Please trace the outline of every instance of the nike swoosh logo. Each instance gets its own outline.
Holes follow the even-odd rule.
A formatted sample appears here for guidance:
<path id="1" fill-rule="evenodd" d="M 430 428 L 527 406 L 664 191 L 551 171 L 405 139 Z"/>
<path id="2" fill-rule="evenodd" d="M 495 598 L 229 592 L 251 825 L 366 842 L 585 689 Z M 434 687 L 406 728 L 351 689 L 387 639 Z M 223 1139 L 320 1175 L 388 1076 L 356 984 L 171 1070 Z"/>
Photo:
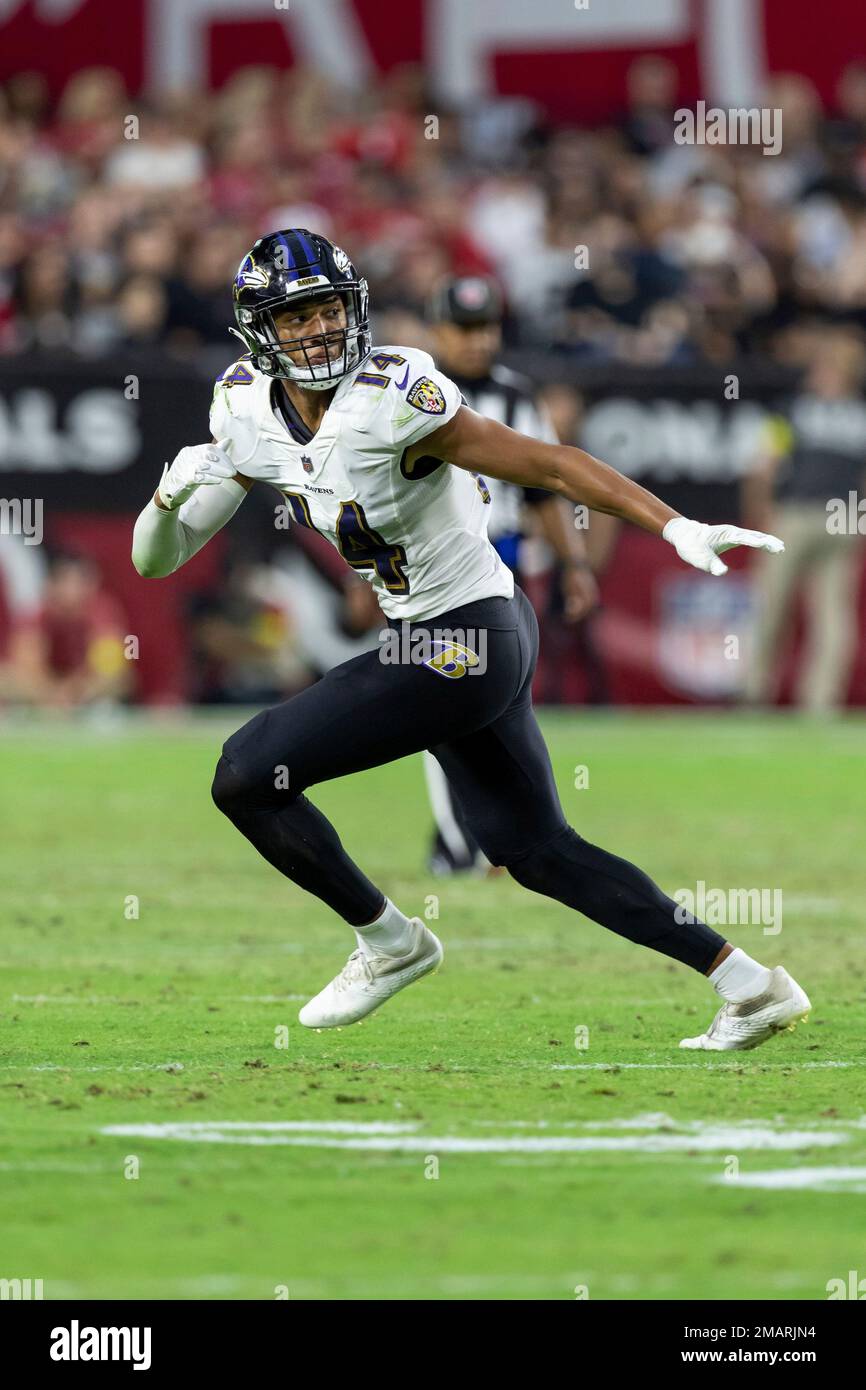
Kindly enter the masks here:
<path id="1" fill-rule="evenodd" d="M 408 364 L 403 379 L 400 383 L 394 383 L 397 385 L 397 389 L 402 390 L 406 387 L 408 381 L 408 377 L 410 372 L 410 367 Z"/>

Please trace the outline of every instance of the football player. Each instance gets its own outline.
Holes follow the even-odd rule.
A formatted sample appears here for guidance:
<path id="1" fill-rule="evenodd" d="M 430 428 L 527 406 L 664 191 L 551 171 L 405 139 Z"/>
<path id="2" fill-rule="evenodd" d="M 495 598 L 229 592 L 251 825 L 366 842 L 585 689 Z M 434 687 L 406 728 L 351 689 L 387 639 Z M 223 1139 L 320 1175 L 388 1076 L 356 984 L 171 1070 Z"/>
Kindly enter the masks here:
<path id="1" fill-rule="evenodd" d="M 495 361 L 502 347 L 503 299 L 495 281 L 482 276 L 452 276 L 437 285 L 428 307 L 437 364 L 458 388 L 466 405 L 535 439 L 559 442 L 547 411 L 536 402 L 531 382 Z M 489 471 L 486 480 L 490 494 L 487 533 L 499 555 L 517 575 L 527 510 L 532 512 L 538 529 L 556 558 L 564 618 L 576 623 L 594 607 L 598 593 L 581 534 L 569 523 L 568 508 L 562 498 L 535 488 L 517 486 L 495 479 Z M 430 869 L 439 876 L 472 870 L 489 871 L 489 863 L 479 848 L 438 761 L 426 750 L 423 767 L 436 828 L 429 858 Z"/>
<path id="2" fill-rule="evenodd" d="M 751 1048 L 802 1020 L 811 1006 L 805 993 L 782 967 L 767 968 L 686 912 L 634 865 L 582 839 L 566 822 L 529 692 L 537 653 L 537 625 L 532 608 L 486 535 L 489 490 L 482 473 L 523 486 L 537 487 L 642 527 L 672 545 L 684 561 L 715 576 L 727 571 L 719 555 L 738 544 L 778 552 L 783 542 L 764 533 L 686 519 L 630 479 L 577 448 L 539 441 L 473 411 L 426 352 L 397 346 L 372 347 L 367 285 L 343 250 L 304 228 L 261 237 L 239 267 L 233 290 L 238 333 L 246 350 L 216 383 L 211 416 L 212 442 L 181 448 L 135 524 L 132 561 L 142 576 L 168 576 L 191 557 L 230 519 L 255 481 L 276 487 L 296 524 L 319 530 L 373 586 L 388 623 L 381 648 L 350 659 L 285 703 L 259 713 L 225 742 L 211 791 L 216 804 L 274 868 L 333 908 L 354 930 L 357 943 L 342 971 L 299 1011 L 301 1024 L 321 1029 L 355 1022 L 440 964 L 443 946 L 422 920 L 405 916 L 345 853 L 336 829 L 305 794 L 314 785 L 429 748 L 442 766 L 483 853 L 527 888 L 559 900 L 615 932 L 706 974 L 723 1002 L 706 1032 L 680 1045 L 715 1050 Z"/>

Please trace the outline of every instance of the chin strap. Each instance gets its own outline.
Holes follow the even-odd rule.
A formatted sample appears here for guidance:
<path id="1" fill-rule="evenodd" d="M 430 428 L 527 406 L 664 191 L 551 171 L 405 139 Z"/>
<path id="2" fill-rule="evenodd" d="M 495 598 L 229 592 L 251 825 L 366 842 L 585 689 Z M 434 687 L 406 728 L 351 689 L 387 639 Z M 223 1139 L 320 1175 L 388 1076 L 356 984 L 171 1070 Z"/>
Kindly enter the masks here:
<path id="1" fill-rule="evenodd" d="M 251 349 L 248 341 L 241 331 L 234 327 L 229 327 L 228 332 L 234 336 L 244 345 L 245 351 L 240 360 L 249 361 L 255 369 L 272 378 L 291 381 L 309 390 L 326 390 L 338 385 L 341 380 L 363 362 L 369 354 L 370 349 L 366 352 L 362 351 L 359 337 L 363 330 L 348 328 L 344 354 L 347 364 L 344 371 L 324 378 L 295 376 L 282 372 L 277 373 L 264 368 L 260 363 L 265 360 L 273 364 L 279 354 L 279 348 L 264 349 L 257 345 L 257 350 Z M 347 339 L 350 332 L 355 340 L 350 344 Z M 355 360 L 351 360 L 354 351 Z"/>

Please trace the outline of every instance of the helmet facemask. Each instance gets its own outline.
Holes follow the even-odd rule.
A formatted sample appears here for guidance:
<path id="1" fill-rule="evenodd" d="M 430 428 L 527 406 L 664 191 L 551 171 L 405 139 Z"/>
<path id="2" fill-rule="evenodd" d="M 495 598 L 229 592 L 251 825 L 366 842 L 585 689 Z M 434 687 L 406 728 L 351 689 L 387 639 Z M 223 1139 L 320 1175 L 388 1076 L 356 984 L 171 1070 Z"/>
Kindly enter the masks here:
<path id="1" fill-rule="evenodd" d="M 366 280 L 360 279 L 349 285 L 329 285 L 316 292 L 297 297 L 286 295 L 266 306 L 254 309 L 237 306 L 236 315 L 239 331 L 233 330 L 249 349 L 248 355 L 254 367 L 264 375 L 293 381 L 307 390 L 330 390 L 366 357 L 372 348 L 368 319 L 368 293 Z M 278 331 L 275 315 L 292 306 L 338 297 L 344 306 L 346 325 L 325 332 L 288 338 Z M 324 349 L 325 361 L 312 362 L 310 353 Z M 301 354 L 301 362 L 293 361 L 290 353 Z"/>

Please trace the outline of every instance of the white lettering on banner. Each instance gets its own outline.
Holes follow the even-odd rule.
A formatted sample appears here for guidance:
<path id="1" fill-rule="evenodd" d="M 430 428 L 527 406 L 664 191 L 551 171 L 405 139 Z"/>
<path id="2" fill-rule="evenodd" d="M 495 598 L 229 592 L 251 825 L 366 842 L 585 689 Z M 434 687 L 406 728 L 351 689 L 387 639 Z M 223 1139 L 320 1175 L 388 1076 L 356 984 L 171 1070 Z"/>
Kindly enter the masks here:
<path id="1" fill-rule="evenodd" d="M 866 405 L 858 399 L 839 400 L 823 399 L 817 397 L 801 396 L 794 401 L 791 412 L 791 424 L 799 444 L 803 447 L 866 455 Z"/>
<path id="2" fill-rule="evenodd" d="M 752 0 L 708 0 L 700 15 L 702 90 L 714 102 L 737 106 L 749 105 L 762 90 L 766 72 L 766 57 L 761 7 Z"/>
<path id="3" fill-rule="evenodd" d="M 510 0 L 423 0 L 423 62 L 436 95 L 457 102 L 478 100 L 494 88 L 493 56 L 503 52 L 591 52 L 601 64 L 616 52 L 696 44 L 700 53 L 701 90 L 708 99 L 729 106 L 752 102 L 766 75 L 766 39 L 762 8 L 753 0 L 706 0 L 698 7 L 684 0 Z M 322 71 L 339 84 L 361 89 L 384 61 L 379 55 L 380 45 L 391 56 L 395 47 L 389 11 L 400 8 L 400 0 L 379 0 L 378 6 L 367 6 L 362 25 L 358 0 L 144 0 L 145 48 L 145 88 L 208 86 L 209 27 L 213 24 L 279 23 L 300 66 Z M 29 26 L 57 32 L 45 41 L 63 45 L 62 26 L 85 8 L 84 0 L 0 0 L 0 24 L 27 10 Z M 544 88 L 536 83 L 525 94 L 543 100 Z"/>
<path id="4" fill-rule="evenodd" d="M 688 0 L 642 0 L 639 6 L 632 0 L 609 0 L 576 13 L 573 5 L 556 0 L 478 0 L 437 0 L 428 10 L 428 68 L 434 77 L 434 88 L 456 102 L 475 99 L 488 93 L 493 88 L 492 55 L 507 50 L 545 50 L 683 43 L 693 31 Z"/>
<path id="5" fill-rule="evenodd" d="M 207 24 L 218 21 L 229 22 L 264 20 L 281 22 L 288 32 L 290 43 L 302 65 L 321 71 L 339 83 L 358 88 L 375 69 L 366 39 L 351 0 L 307 0 L 278 9 L 258 0 L 180 0 L 152 0 L 148 41 L 148 81 L 150 86 L 182 89 L 192 85 L 207 85 Z"/>
<path id="6" fill-rule="evenodd" d="M 752 466 L 768 416 L 765 408 L 753 402 L 726 403 L 724 408 L 711 401 L 680 402 L 668 400 L 641 401 L 629 398 L 609 398 L 588 408 L 581 444 L 588 451 L 634 479 L 650 473 L 658 483 L 685 480 L 697 482 L 725 482 L 738 480 Z"/>
<path id="7" fill-rule="evenodd" d="M 39 388 L 27 388 L 0 399 L 0 471 L 58 472 L 71 468 L 98 474 L 118 472 L 131 464 L 139 454 L 141 441 L 137 421 L 137 404 L 125 399 L 120 391 L 101 388 L 84 390 L 65 407 L 63 424 L 59 421 L 60 407 L 50 391 Z"/>

